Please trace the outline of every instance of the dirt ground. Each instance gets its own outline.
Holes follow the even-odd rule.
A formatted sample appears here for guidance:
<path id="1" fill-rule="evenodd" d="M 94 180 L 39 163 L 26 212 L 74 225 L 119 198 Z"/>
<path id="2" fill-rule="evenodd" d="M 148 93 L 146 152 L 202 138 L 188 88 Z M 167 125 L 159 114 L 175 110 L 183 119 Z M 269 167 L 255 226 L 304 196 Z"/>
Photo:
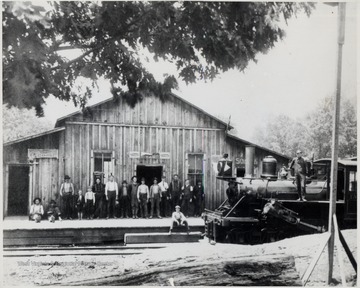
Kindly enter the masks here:
<path id="1" fill-rule="evenodd" d="M 3 276 L 4 286 L 11 286 L 18 285 L 22 286 L 53 285 L 76 285 L 81 284 L 83 280 L 88 280 L 92 285 L 96 285 L 100 279 L 130 274 L 139 271 L 146 271 L 155 267 L 166 267 L 170 265 L 185 265 L 189 263 L 211 263 L 244 259 L 269 259 L 273 257 L 285 257 L 289 256 L 294 259 L 294 264 L 300 280 L 317 251 L 326 234 L 314 234 L 287 239 L 277 242 L 252 246 L 246 245 L 224 244 L 217 243 L 213 246 L 205 239 L 197 243 L 168 244 L 165 248 L 145 250 L 141 255 L 73 256 L 42 256 L 25 258 L 11 257 L 3 258 Z M 325 248 L 306 286 L 327 286 L 327 248 Z M 357 286 L 356 274 L 342 248 L 347 286 Z M 356 260 L 357 258 L 357 230 L 344 230 L 343 234 Z M 341 286 L 340 270 L 338 262 L 338 251 L 335 249 L 334 272 L 332 286 Z M 166 281 L 156 283 L 162 286 L 179 285 L 180 281 L 175 275 Z"/>

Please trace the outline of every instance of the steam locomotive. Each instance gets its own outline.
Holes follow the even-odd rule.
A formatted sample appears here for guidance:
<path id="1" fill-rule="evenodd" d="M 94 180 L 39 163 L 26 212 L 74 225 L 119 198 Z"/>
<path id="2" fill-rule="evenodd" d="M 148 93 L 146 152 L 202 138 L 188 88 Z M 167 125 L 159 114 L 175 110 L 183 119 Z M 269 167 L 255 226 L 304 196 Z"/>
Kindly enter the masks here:
<path id="1" fill-rule="evenodd" d="M 307 178 L 306 193 L 306 201 L 297 201 L 298 195 L 295 180 L 291 173 L 286 177 L 281 177 L 277 171 L 277 163 L 275 158 L 268 156 L 263 160 L 262 167 L 263 174 L 258 178 L 249 177 L 239 178 L 232 177 L 232 161 L 227 159 L 220 160 L 218 164 L 218 180 L 229 182 L 229 189 L 237 189 L 237 197 L 225 200 L 215 211 L 205 210 L 202 216 L 205 222 L 205 233 L 208 238 L 216 242 L 224 242 L 244 244 L 253 244 L 271 242 L 298 235 L 313 233 L 320 233 L 327 230 L 329 209 L 331 159 L 320 159 L 316 161 L 307 160 L 307 164 L 311 172 Z M 336 205 L 336 213 L 340 228 L 351 228 L 356 227 L 357 210 L 357 163 L 356 159 L 338 160 L 338 181 Z"/>

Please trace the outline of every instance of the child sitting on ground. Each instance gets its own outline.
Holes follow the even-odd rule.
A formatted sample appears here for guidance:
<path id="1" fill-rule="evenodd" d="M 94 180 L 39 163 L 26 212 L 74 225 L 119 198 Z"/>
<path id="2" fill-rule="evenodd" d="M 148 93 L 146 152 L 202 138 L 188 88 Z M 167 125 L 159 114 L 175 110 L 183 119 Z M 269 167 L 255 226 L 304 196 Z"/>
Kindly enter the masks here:
<path id="1" fill-rule="evenodd" d="M 44 213 L 44 209 L 41 203 L 41 199 L 37 197 L 37 198 L 34 199 L 33 204 L 34 205 L 31 205 L 30 211 L 29 220 L 32 220 L 36 222 L 37 223 L 41 222 L 42 217 Z"/>
<path id="2" fill-rule="evenodd" d="M 176 211 L 172 213 L 172 217 L 170 229 L 169 234 L 171 234 L 174 226 L 176 227 L 185 226 L 188 235 L 189 233 L 189 227 L 186 218 L 182 212 L 180 212 L 180 207 L 178 204 L 175 208 Z"/>
<path id="3" fill-rule="evenodd" d="M 54 220 L 58 220 L 62 221 L 60 209 L 56 206 L 56 201 L 51 199 L 49 208 L 47 212 L 48 220 L 53 223 L 56 221 Z"/>

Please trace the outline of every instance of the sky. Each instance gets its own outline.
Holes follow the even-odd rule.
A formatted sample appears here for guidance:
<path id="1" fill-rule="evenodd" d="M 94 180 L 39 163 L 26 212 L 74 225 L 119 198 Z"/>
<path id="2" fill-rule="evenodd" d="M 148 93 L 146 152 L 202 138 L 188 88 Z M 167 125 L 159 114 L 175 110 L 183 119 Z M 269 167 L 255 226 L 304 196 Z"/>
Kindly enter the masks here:
<path id="1" fill-rule="evenodd" d="M 228 120 L 231 115 L 231 125 L 236 128 L 238 137 L 254 142 L 255 130 L 263 127 L 277 115 L 284 114 L 297 120 L 314 110 L 318 102 L 325 97 L 335 94 L 337 53 L 337 8 L 317 2 L 316 8 L 310 17 L 300 14 L 293 18 L 285 25 L 286 37 L 275 45 L 267 54 L 258 54 L 256 63 L 251 62 L 244 72 L 233 70 L 221 74 L 212 82 L 199 82 L 187 85 L 179 79 L 179 89 L 172 92 L 176 94 L 217 117 Z M 342 89 L 341 97 L 346 98 L 356 99 L 357 77 L 357 18 L 359 7 L 353 2 L 347 4 L 346 15 L 345 42 L 343 50 Z M 55 124 L 56 119 L 78 110 L 71 102 L 67 103 L 49 97 L 45 106 L 45 117 Z M 177 74 L 175 67 L 168 63 L 154 61 L 147 64 L 148 69 L 160 80 L 165 72 Z M 88 101 L 90 105 L 111 97 L 109 84 L 104 81 L 99 81 L 100 91 L 94 91 L 94 97 Z"/>

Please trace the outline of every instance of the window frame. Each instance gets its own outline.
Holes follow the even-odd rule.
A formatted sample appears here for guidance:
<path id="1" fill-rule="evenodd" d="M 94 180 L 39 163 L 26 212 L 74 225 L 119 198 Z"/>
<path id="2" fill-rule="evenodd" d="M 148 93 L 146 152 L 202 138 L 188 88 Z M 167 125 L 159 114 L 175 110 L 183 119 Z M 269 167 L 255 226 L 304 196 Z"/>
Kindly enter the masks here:
<path id="1" fill-rule="evenodd" d="M 113 150 L 91 150 L 91 174 L 92 182 L 93 184 L 95 180 L 94 177 L 94 172 L 101 172 L 102 174 L 103 180 L 102 178 L 102 183 L 104 183 L 105 171 L 99 171 L 95 171 L 95 159 L 99 157 L 96 157 L 96 154 L 102 154 L 102 170 L 104 169 L 104 163 L 103 163 L 105 156 L 104 158 L 104 154 L 109 154 L 110 156 L 111 161 L 110 162 L 110 173 L 115 176 L 115 151 Z"/>
<path id="2" fill-rule="evenodd" d="M 190 153 L 186 153 L 186 167 L 186 171 L 184 171 L 184 173 L 186 176 L 185 178 L 190 180 L 195 179 L 195 182 L 196 182 L 199 177 L 200 176 L 202 183 L 202 184 L 205 188 L 205 183 L 206 183 L 205 179 L 206 175 L 205 171 L 206 171 L 205 167 L 206 155 L 205 153 L 192 153 L 188 152 Z M 196 172 L 198 167 L 196 165 L 197 160 L 195 157 L 195 162 L 194 173 L 189 172 L 190 164 L 190 157 L 193 157 L 191 156 L 200 157 L 201 157 L 201 169 L 202 173 L 198 173 Z M 196 186 L 196 183 L 190 183 L 192 186 Z"/>

